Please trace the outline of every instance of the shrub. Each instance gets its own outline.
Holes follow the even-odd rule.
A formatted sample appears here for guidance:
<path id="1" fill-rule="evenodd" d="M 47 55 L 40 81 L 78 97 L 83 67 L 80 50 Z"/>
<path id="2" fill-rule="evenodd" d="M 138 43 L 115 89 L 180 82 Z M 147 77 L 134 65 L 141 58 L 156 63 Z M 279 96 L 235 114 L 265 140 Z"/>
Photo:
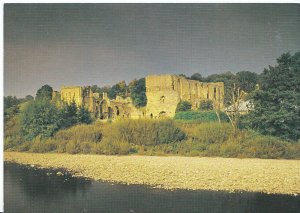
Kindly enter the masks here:
<path id="1" fill-rule="evenodd" d="M 213 105 L 213 101 L 211 100 L 205 100 L 200 102 L 200 106 L 199 109 L 202 110 L 213 110 L 214 106 Z"/>
<path id="2" fill-rule="evenodd" d="M 103 135 L 102 136 L 101 126 L 99 125 L 90 125 L 82 124 L 70 128 L 58 131 L 54 136 L 54 138 L 56 141 L 71 140 L 75 140 L 83 142 L 92 142 L 96 143 L 100 142 Z"/>
<path id="3" fill-rule="evenodd" d="M 141 145 L 151 145 L 164 144 L 184 140 L 185 136 L 184 132 L 177 127 L 174 121 L 170 120 L 152 120 L 143 119 L 139 120 L 125 120 L 119 121 L 111 125 L 111 133 L 109 137 L 113 140 L 118 141 L 125 141 L 130 144 Z"/>
<path id="4" fill-rule="evenodd" d="M 7 112 L 7 111 L 14 110 L 12 109 L 19 106 L 15 106 L 10 108 L 4 112 L 6 113 L 4 121 L 4 150 L 14 150 L 14 148 L 24 143 L 25 139 L 21 136 L 20 131 L 21 128 L 20 121 L 19 111 Z"/>
<path id="5" fill-rule="evenodd" d="M 174 119 L 177 120 L 195 121 L 204 122 L 213 122 L 218 121 L 218 117 L 215 111 L 190 111 L 186 112 L 176 112 Z M 221 122 L 227 122 L 229 121 L 228 117 L 224 112 L 220 112 L 219 114 Z"/>
<path id="6" fill-rule="evenodd" d="M 79 144 L 80 148 L 80 153 L 86 154 L 91 153 L 95 145 L 95 144 L 88 142 L 83 142 Z"/>
<path id="7" fill-rule="evenodd" d="M 219 152 L 221 156 L 226 157 L 237 157 L 241 155 L 243 151 L 242 150 L 242 146 L 239 142 L 232 140 L 234 141 L 229 141 L 223 144 L 221 144 Z M 212 153 L 215 154 L 217 153 Z"/>
<path id="8" fill-rule="evenodd" d="M 18 135 L 14 136 L 8 136 L 4 138 L 4 150 L 10 151 L 9 150 L 13 151 L 15 148 L 16 147 L 17 147 L 23 144 L 24 143 L 24 139 L 22 138 Z"/>
<path id="9" fill-rule="evenodd" d="M 94 152 L 97 154 L 105 154 L 109 155 L 122 154 L 127 154 L 129 153 L 131 149 L 129 143 L 128 143 L 124 141 L 116 141 L 109 139 L 103 139 L 103 141 L 95 146 Z"/>
<path id="10" fill-rule="evenodd" d="M 269 158 L 284 158 L 297 157 L 294 152 L 292 154 L 290 147 L 297 147 L 297 145 L 291 144 L 278 138 L 271 136 L 265 136 L 257 134 L 254 137 L 250 138 L 243 144 L 244 148 L 244 155 L 247 157 Z M 298 159 L 300 155 L 298 151 Z"/>
<path id="11" fill-rule="evenodd" d="M 58 131 L 54 136 L 53 139 L 56 143 L 57 151 L 61 153 L 66 152 L 72 154 L 81 153 L 85 154 L 90 153 L 95 151 L 95 147 L 98 142 L 99 144 L 103 137 L 103 132 L 109 130 L 105 130 L 109 125 L 110 124 L 105 124 L 96 122 L 96 123 L 90 125 L 84 124 L 77 125 L 70 128 Z"/>
<path id="12" fill-rule="evenodd" d="M 231 125 L 228 123 L 223 123 L 212 122 L 208 123 L 204 123 L 193 125 L 184 125 L 182 128 L 186 133 L 189 138 L 193 139 L 193 141 L 200 141 L 207 144 L 218 143 L 222 143 L 226 141 L 233 133 Z"/>
<path id="13" fill-rule="evenodd" d="M 35 141 L 31 142 L 29 151 L 32 152 L 43 153 L 50 152 L 56 150 L 57 146 L 55 142 L 51 139 L 46 140 L 42 140 L 41 136 L 37 136 L 34 140 Z"/>
<path id="14" fill-rule="evenodd" d="M 176 112 L 187 111 L 191 110 L 191 106 L 192 106 L 190 102 L 186 101 L 180 101 L 177 106 L 176 111 Z"/>
<path id="15" fill-rule="evenodd" d="M 14 149 L 15 151 L 24 152 L 29 151 L 32 143 L 31 141 L 27 141 L 25 142 L 20 145 L 14 148 L 16 149 Z"/>
<path id="16" fill-rule="evenodd" d="M 76 154 L 80 152 L 80 143 L 74 140 L 70 140 L 66 145 L 66 152 L 70 154 Z"/>

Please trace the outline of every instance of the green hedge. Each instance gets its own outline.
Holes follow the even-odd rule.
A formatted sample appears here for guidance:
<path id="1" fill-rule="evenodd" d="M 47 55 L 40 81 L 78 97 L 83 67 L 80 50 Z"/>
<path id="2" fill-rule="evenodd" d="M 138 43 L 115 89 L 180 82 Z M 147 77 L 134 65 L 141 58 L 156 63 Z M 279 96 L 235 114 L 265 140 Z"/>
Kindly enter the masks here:
<path id="1" fill-rule="evenodd" d="M 177 112 L 175 115 L 174 119 L 179 120 L 197 121 L 204 122 L 214 122 L 219 120 L 215 111 L 187 111 L 185 112 Z M 228 122 L 229 121 L 228 117 L 224 112 L 220 112 L 219 114 L 220 116 L 220 120 L 224 122 Z"/>

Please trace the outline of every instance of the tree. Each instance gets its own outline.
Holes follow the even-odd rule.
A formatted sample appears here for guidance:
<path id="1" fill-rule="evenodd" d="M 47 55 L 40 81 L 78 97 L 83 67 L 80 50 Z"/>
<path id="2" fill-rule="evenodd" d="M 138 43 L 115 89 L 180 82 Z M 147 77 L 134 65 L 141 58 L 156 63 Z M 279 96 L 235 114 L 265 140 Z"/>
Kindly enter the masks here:
<path id="1" fill-rule="evenodd" d="M 42 137 L 48 137 L 52 136 L 54 132 L 56 132 L 59 128 L 59 114 L 58 110 L 55 105 L 54 105 L 48 100 L 43 99 L 43 100 L 29 102 L 22 113 L 21 118 L 21 133 L 27 140 L 31 140 L 40 134 Z"/>
<path id="2" fill-rule="evenodd" d="M 110 86 L 102 86 L 104 87 L 100 87 L 98 91 L 100 92 L 98 93 L 103 93 L 104 92 L 108 94 L 110 92 L 111 88 Z"/>
<path id="3" fill-rule="evenodd" d="M 180 101 L 177 106 L 176 111 L 177 112 L 183 111 L 187 111 L 191 110 L 191 106 L 192 106 L 190 102 L 186 101 Z"/>
<path id="4" fill-rule="evenodd" d="M 113 86 L 112 87 L 109 91 L 108 93 L 108 97 L 111 99 L 115 99 L 117 95 L 123 97 L 124 99 L 127 95 L 127 87 L 125 81 L 122 81 L 118 83 Z"/>
<path id="5" fill-rule="evenodd" d="M 238 126 L 240 115 L 240 106 L 242 98 L 243 93 L 241 91 L 239 87 L 236 87 L 235 83 L 233 86 L 232 95 L 230 103 L 231 103 L 230 110 L 230 112 L 226 111 L 226 113 L 230 121 L 234 131 L 234 132 L 235 137 L 238 130 Z"/>
<path id="6" fill-rule="evenodd" d="M 146 78 L 142 78 L 138 80 L 135 80 L 135 79 L 131 82 L 130 82 L 128 86 L 129 90 L 133 103 L 136 107 L 141 107 L 146 106 L 147 102 L 146 92 L 145 79 Z"/>
<path id="7" fill-rule="evenodd" d="M 192 80 L 203 81 L 202 75 L 198 73 L 193 74 L 190 78 Z"/>
<path id="8" fill-rule="evenodd" d="M 25 100 L 26 101 L 30 101 L 34 100 L 34 97 L 30 95 L 26 95 Z"/>
<path id="9" fill-rule="evenodd" d="M 82 106 L 77 110 L 76 116 L 77 114 L 76 118 L 77 116 L 77 124 L 83 123 L 86 124 L 90 124 L 92 122 L 92 118 L 91 118 L 90 114 L 87 109 Z"/>
<path id="10" fill-rule="evenodd" d="M 258 83 L 258 75 L 256 73 L 248 71 L 241 71 L 236 74 L 238 83 L 237 83 L 240 89 L 248 93 L 254 91 L 256 86 Z"/>
<path id="11" fill-rule="evenodd" d="M 71 104 L 64 104 L 64 105 L 60 111 L 59 113 L 60 125 L 63 128 L 67 128 L 76 124 L 77 122 L 77 107 L 75 101 L 72 101 Z"/>
<path id="12" fill-rule="evenodd" d="M 189 77 L 188 77 L 184 74 L 180 74 L 177 76 L 183 77 L 187 79 L 189 79 Z"/>
<path id="13" fill-rule="evenodd" d="M 8 109 L 9 108 L 17 105 L 22 102 L 21 101 L 20 99 L 19 99 L 15 96 L 6 96 L 8 97 L 4 97 L 4 110 Z"/>
<path id="14" fill-rule="evenodd" d="M 264 134 L 269 134 L 280 137 L 284 139 L 295 140 L 293 141 L 299 140 L 300 136 L 300 52 L 297 52 L 292 56 L 287 52 L 277 59 L 277 64 L 275 67 L 269 66 L 269 68 L 264 70 L 261 76 L 261 82 L 260 89 L 255 93 L 253 102 L 254 106 L 254 110 L 248 115 L 251 127 L 256 129 Z"/>
<path id="15" fill-rule="evenodd" d="M 42 99 L 51 100 L 52 98 L 52 94 L 53 90 L 51 86 L 47 85 L 42 86 L 40 89 L 39 88 L 36 94 L 36 100 L 44 100 Z"/>
<path id="16" fill-rule="evenodd" d="M 207 100 L 205 101 L 201 101 L 199 109 L 202 110 L 213 110 L 214 106 L 213 105 L 213 101 L 211 100 Z"/>

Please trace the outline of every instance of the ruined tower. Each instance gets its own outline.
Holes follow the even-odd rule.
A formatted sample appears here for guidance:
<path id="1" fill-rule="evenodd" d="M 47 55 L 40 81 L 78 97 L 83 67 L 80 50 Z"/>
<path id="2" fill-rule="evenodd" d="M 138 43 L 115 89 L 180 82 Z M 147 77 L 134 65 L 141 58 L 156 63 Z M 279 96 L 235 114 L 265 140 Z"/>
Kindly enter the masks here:
<path id="1" fill-rule="evenodd" d="M 82 87 L 78 86 L 63 86 L 60 93 L 61 95 L 61 100 L 67 103 L 67 104 L 71 104 L 74 101 L 78 107 L 82 106 L 83 104 L 83 91 Z"/>

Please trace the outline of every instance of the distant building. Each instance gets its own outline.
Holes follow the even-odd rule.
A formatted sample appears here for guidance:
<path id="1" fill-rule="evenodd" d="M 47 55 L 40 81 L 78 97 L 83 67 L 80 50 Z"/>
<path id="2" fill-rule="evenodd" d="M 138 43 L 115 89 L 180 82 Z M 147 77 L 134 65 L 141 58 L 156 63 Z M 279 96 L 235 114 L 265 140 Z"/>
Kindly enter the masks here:
<path id="1" fill-rule="evenodd" d="M 254 106 L 253 105 L 249 100 L 245 101 L 241 100 L 237 107 L 235 107 L 232 105 L 226 108 L 225 107 L 225 111 L 229 113 L 233 113 L 235 112 L 235 108 L 237 108 L 237 112 L 242 115 L 248 114 L 249 112 L 250 111 L 254 109 Z"/>

